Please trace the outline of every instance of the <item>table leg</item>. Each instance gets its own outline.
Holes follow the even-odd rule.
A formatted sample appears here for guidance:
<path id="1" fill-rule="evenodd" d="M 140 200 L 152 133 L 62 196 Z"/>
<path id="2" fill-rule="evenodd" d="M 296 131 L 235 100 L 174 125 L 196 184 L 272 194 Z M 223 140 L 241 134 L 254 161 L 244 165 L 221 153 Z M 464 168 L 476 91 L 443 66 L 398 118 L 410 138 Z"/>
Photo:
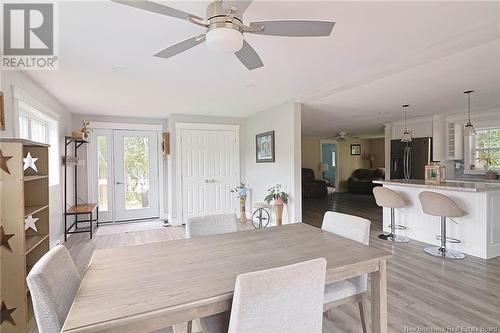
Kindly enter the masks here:
<path id="1" fill-rule="evenodd" d="M 90 213 L 90 220 L 89 224 L 90 228 L 90 239 L 92 239 L 93 235 L 93 230 L 92 232 L 93 226 L 93 215 L 91 211 Z"/>
<path id="2" fill-rule="evenodd" d="M 371 310 L 372 332 L 375 333 L 387 333 L 387 289 L 386 264 L 386 260 L 381 260 L 379 264 L 379 271 L 371 273 Z"/>

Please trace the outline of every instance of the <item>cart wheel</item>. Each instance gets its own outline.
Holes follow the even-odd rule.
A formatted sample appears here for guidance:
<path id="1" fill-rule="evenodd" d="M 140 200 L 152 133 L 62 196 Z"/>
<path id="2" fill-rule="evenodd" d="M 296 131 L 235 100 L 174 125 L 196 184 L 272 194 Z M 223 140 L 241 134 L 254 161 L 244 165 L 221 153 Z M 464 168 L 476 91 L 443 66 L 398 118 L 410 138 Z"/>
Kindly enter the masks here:
<path id="1" fill-rule="evenodd" d="M 269 212 L 265 209 L 264 208 L 260 208 L 256 210 L 255 210 L 253 214 L 252 215 L 252 225 L 256 228 L 263 228 L 267 227 L 270 221 L 270 216 Z"/>

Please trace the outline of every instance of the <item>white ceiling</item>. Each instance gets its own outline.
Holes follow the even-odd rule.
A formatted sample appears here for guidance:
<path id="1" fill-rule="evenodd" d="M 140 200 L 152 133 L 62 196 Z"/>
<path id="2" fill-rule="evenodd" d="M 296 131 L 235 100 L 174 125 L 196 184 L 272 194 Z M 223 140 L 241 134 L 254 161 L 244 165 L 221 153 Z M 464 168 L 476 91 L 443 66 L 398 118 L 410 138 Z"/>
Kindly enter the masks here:
<path id="1" fill-rule="evenodd" d="M 331 20 L 337 22 L 331 37 L 307 38 L 293 38 L 251 35 L 245 37 L 261 56 L 265 67 L 250 72 L 232 55 L 221 55 L 210 52 L 203 44 L 170 59 L 155 58 L 151 55 L 170 45 L 201 32 L 202 28 L 179 20 L 105 1 L 60 2 L 60 70 L 28 73 L 75 113 L 166 118 L 171 112 L 223 116 L 243 117 L 287 101 L 304 102 L 303 131 L 305 135 L 331 135 L 341 130 L 357 133 L 376 131 L 384 121 L 400 119 L 400 104 L 409 102 L 415 115 L 462 111 L 464 103 L 462 91 L 473 88 L 479 92 L 473 96 L 473 108 L 500 108 L 500 13 L 500 2 L 334 2 L 256 1 L 250 5 L 245 15 L 245 22 L 269 19 L 299 18 Z M 202 16 L 209 1 L 161 3 Z"/>

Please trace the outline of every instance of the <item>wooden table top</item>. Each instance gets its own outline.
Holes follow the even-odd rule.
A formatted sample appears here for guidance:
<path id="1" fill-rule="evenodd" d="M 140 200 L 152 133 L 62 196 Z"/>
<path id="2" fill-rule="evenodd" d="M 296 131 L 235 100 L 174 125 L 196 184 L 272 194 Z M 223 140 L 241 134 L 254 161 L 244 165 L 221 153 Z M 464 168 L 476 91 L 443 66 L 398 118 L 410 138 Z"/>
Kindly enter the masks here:
<path id="1" fill-rule="evenodd" d="M 96 251 L 64 325 L 63 332 L 92 331 L 109 328 L 125 319 L 130 322 L 152 312 L 166 316 L 172 311 L 210 300 L 231 298 L 237 274 L 287 265 L 315 258 L 324 257 L 327 261 L 327 284 L 339 279 L 344 271 L 355 271 L 357 267 L 372 265 L 391 256 L 388 252 L 358 243 L 302 223 L 281 226 L 212 236 L 153 243 L 126 247 L 106 249 Z"/>

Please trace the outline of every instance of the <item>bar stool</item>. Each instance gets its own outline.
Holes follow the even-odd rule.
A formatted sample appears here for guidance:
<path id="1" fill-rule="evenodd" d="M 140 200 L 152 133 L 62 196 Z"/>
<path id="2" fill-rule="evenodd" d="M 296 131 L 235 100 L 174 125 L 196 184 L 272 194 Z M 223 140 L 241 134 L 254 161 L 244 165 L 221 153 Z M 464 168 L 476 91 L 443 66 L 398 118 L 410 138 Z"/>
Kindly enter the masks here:
<path id="1" fill-rule="evenodd" d="M 396 192 L 387 188 L 378 186 L 373 189 L 373 192 L 378 206 L 390 208 L 391 210 L 391 219 L 390 226 L 391 230 L 390 234 L 384 233 L 377 236 L 381 239 L 391 241 L 397 243 L 404 243 L 409 242 L 409 238 L 401 235 L 397 235 L 395 229 L 403 230 L 407 230 L 405 226 L 395 224 L 395 214 L 394 212 L 396 208 L 401 208 L 407 205 L 402 197 Z"/>
<path id="2" fill-rule="evenodd" d="M 422 206 L 423 212 L 430 215 L 441 217 L 441 235 L 436 237 L 439 240 L 441 240 L 441 246 L 437 247 L 434 246 L 425 248 L 425 252 L 434 256 L 452 259 L 461 259 L 465 258 L 465 254 L 459 252 L 451 249 L 447 249 L 446 242 L 453 243 L 461 243 L 459 239 L 451 238 L 446 236 L 446 222 L 447 218 L 458 217 L 464 216 L 466 213 L 460 209 L 456 203 L 447 196 L 439 193 L 427 191 L 424 191 L 419 194 L 419 198 Z"/>

